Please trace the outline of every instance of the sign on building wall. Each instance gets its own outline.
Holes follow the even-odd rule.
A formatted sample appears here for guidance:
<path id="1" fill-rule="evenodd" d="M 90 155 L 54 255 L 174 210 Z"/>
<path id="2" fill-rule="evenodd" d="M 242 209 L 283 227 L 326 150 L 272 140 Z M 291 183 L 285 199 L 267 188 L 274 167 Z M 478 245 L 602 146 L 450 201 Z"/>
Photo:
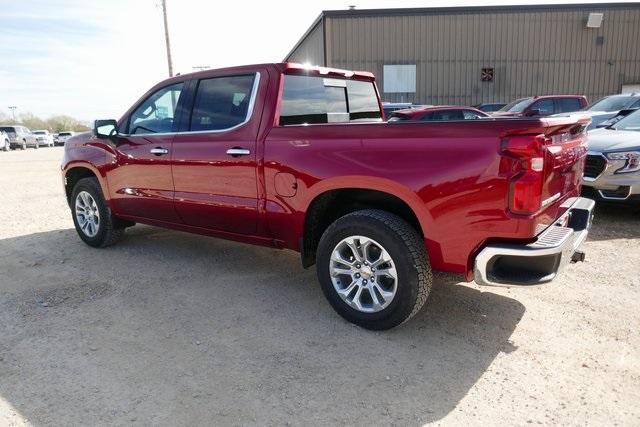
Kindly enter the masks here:
<path id="1" fill-rule="evenodd" d="M 383 92 L 388 93 L 416 93 L 416 64 L 410 65 L 383 65 Z"/>

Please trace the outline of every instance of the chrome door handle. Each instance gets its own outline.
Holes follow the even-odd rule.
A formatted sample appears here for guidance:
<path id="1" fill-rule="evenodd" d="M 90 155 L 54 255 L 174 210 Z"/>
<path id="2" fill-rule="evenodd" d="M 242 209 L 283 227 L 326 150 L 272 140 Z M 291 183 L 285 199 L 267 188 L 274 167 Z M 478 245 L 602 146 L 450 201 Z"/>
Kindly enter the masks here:
<path id="1" fill-rule="evenodd" d="M 250 150 L 238 147 L 233 147 L 235 148 L 228 149 L 225 154 L 235 157 L 243 156 L 251 154 Z"/>
<path id="2" fill-rule="evenodd" d="M 166 154 L 168 154 L 169 150 L 161 147 L 155 147 L 150 150 L 150 153 L 155 155 L 158 156 Z"/>

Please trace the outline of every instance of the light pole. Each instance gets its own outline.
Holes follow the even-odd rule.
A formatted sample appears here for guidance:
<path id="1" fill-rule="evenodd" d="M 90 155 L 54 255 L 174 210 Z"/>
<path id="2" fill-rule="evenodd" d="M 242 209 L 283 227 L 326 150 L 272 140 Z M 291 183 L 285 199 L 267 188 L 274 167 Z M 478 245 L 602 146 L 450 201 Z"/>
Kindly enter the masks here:
<path id="1" fill-rule="evenodd" d="M 168 23 L 166 3 L 166 0 L 162 0 L 161 5 L 163 13 L 164 26 L 166 46 L 168 66 L 169 76 L 172 77 L 173 75 L 173 70 L 171 54 L 169 34 Z"/>
<path id="2" fill-rule="evenodd" d="M 15 111 L 17 108 L 17 106 L 9 106 L 8 108 L 10 109 L 12 113 L 12 117 L 14 121 L 16 120 Z"/>

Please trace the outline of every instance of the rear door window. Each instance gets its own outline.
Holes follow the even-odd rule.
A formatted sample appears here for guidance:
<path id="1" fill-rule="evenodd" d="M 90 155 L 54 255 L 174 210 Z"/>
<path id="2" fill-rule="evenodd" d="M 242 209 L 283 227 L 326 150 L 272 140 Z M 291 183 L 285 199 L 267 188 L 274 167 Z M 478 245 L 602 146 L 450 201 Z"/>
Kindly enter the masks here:
<path id="1" fill-rule="evenodd" d="M 248 120 L 252 92 L 256 75 L 226 76 L 200 80 L 196 92 L 190 123 L 190 131 L 218 131 L 232 128 Z"/>
<path id="2" fill-rule="evenodd" d="M 280 110 L 280 125 L 289 125 L 331 123 L 367 120 L 381 120 L 381 114 L 377 96 L 373 82 L 308 76 L 284 75 L 283 91 Z"/>
<path id="3" fill-rule="evenodd" d="M 575 98 L 557 98 L 556 101 L 557 111 L 558 113 L 578 111 L 582 108 L 582 106 L 579 99 Z"/>

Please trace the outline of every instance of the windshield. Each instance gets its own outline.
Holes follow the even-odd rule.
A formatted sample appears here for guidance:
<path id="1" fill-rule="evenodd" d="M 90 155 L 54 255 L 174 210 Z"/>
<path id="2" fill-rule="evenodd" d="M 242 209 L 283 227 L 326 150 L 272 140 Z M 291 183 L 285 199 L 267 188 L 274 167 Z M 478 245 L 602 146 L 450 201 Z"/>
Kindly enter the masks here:
<path id="1" fill-rule="evenodd" d="M 58 136 L 69 136 L 72 134 L 68 132 L 62 132 L 58 134 L 60 135 Z"/>
<path id="2" fill-rule="evenodd" d="M 587 108 L 587 110 L 594 111 L 617 111 L 628 108 L 636 101 L 640 98 L 640 97 L 626 96 L 609 96 L 611 97 L 606 97 L 598 101 Z"/>
<path id="3" fill-rule="evenodd" d="M 610 127 L 613 129 L 619 130 L 634 131 L 640 131 L 640 110 L 638 110 L 633 113 L 629 115 L 615 124 Z"/>
<path id="4" fill-rule="evenodd" d="M 512 102 L 508 104 L 499 110 L 499 111 L 504 112 L 522 112 L 530 103 L 533 99 L 534 98 L 522 98 L 524 99 L 519 99 Z"/>
<path id="5" fill-rule="evenodd" d="M 46 132 L 44 131 L 34 131 L 33 133 L 37 135 L 46 135 Z"/>

